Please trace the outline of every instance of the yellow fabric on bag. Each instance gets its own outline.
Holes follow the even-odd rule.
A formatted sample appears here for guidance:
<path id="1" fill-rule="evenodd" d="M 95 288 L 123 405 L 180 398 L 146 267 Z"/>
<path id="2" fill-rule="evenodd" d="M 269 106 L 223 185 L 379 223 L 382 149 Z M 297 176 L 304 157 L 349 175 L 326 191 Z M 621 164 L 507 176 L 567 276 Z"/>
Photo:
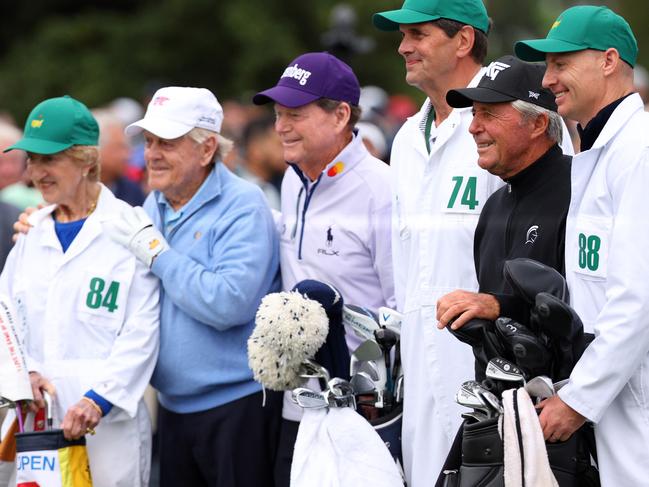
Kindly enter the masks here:
<path id="1" fill-rule="evenodd" d="M 87 454 L 86 446 L 71 446 L 58 450 L 61 476 L 61 487 L 92 487 L 92 482 Z"/>

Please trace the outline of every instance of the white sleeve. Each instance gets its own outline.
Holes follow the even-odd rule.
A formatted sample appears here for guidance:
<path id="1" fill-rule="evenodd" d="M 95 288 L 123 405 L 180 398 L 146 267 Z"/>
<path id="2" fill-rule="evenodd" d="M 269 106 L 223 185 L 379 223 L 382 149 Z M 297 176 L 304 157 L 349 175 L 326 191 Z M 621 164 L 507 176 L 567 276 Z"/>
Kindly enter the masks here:
<path id="1" fill-rule="evenodd" d="M 373 263 L 375 271 L 378 276 L 383 298 L 387 307 L 394 308 L 396 304 L 395 295 L 392 255 L 391 228 L 391 205 L 389 201 L 382 208 L 378 208 L 371 216 L 372 222 L 372 239 Z"/>

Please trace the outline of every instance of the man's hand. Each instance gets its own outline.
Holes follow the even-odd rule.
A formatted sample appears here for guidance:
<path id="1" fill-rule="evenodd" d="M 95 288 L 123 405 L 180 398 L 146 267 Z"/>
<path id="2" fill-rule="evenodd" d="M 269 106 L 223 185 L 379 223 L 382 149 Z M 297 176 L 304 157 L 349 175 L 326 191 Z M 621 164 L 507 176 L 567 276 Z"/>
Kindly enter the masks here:
<path id="1" fill-rule="evenodd" d="M 104 230 L 113 240 L 128 248 L 137 258 L 150 268 L 155 258 L 163 252 L 170 248 L 167 242 L 160 232 L 153 225 L 153 223 L 142 207 L 134 207 L 126 210 L 121 213 L 119 217 L 104 223 Z"/>
<path id="2" fill-rule="evenodd" d="M 32 227 L 32 226 L 28 221 L 29 216 L 43 206 L 41 205 L 37 208 L 26 208 L 19 216 L 18 220 L 13 225 L 14 235 L 13 233 L 12 239 L 15 244 L 20 234 L 27 234 Z"/>
<path id="3" fill-rule="evenodd" d="M 440 298 L 437 303 L 437 312 L 438 328 L 442 329 L 451 323 L 451 329 L 455 330 L 458 329 L 472 319 L 477 318 L 492 320 L 496 320 L 500 314 L 500 307 L 499 303 L 494 296 L 488 294 L 471 292 L 460 290 L 456 290 Z"/>
<path id="4" fill-rule="evenodd" d="M 43 395 L 43 391 L 47 392 L 52 398 L 55 394 L 55 388 L 51 382 L 43 377 L 39 372 L 31 371 L 29 375 L 30 382 L 34 399 L 30 406 L 29 405 L 31 411 L 36 412 L 41 408 L 45 408 L 45 401 Z M 51 408 L 51 405 L 47 406 Z"/>
<path id="5" fill-rule="evenodd" d="M 566 441 L 578 429 L 585 423 L 586 419 L 579 413 L 566 404 L 557 394 L 541 402 L 536 408 L 542 410 L 539 417 L 545 440 L 553 442 L 562 441 Z"/>
<path id="6" fill-rule="evenodd" d="M 68 409 L 61 425 L 65 439 L 72 440 L 77 439 L 88 433 L 94 434 L 94 428 L 98 425 L 101 418 L 101 414 L 91 402 L 82 399 Z"/>

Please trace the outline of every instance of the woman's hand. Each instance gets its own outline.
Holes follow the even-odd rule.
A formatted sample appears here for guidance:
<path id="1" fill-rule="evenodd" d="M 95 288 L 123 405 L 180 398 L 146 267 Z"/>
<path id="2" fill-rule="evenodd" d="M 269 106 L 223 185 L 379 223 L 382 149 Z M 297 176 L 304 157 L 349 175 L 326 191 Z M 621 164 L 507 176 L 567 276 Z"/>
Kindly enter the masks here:
<path id="1" fill-rule="evenodd" d="M 18 220 L 13 225 L 14 233 L 12 237 L 13 242 L 16 242 L 20 234 L 27 234 L 32 227 L 32 226 L 28 221 L 28 217 L 33 213 L 39 209 L 43 207 L 43 205 L 38 205 L 38 208 L 26 208 L 19 216 Z"/>
<path id="2" fill-rule="evenodd" d="M 61 425 L 63 432 L 65 438 L 69 440 L 77 439 L 88 433 L 94 434 L 94 429 L 99 423 L 101 419 L 100 409 L 96 406 L 92 400 L 86 399 L 82 399 L 74 405 L 69 408 Z"/>
<path id="3" fill-rule="evenodd" d="M 55 394 L 55 388 L 51 382 L 43 377 L 39 372 L 31 371 L 29 375 L 34 400 L 29 405 L 30 410 L 35 413 L 37 410 L 46 406 L 43 395 L 43 391 L 47 392 L 52 398 Z M 47 406 L 51 408 L 51 405 Z"/>

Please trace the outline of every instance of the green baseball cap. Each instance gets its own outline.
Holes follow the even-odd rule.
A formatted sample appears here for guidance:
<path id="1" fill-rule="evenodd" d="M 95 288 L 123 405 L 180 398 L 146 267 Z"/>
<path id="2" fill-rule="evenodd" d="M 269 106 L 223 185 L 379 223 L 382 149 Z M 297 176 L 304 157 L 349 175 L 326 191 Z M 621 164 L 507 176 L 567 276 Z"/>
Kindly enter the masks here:
<path id="1" fill-rule="evenodd" d="M 604 51 L 610 48 L 616 48 L 621 58 L 633 67 L 637 58 L 638 48 L 636 40 L 630 27 L 626 20 L 605 6 L 577 6 L 565 10 L 552 25 L 545 39 L 528 40 L 518 41 L 515 45 L 515 52 L 518 57 L 526 61 L 544 61 L 547 53 L 562 53 L 579 51 L 589 49 Z"/>
<path id="2" fill-rule="evenodd" d="M 400 24 L 412 24 L 437 20 L 442 18 L 457 21 L 471 26 L 487 34 L 489 27 L 489 20 L 486 9 L 482 0 L 405 0 L 401 9 L 382 12 L 377 13 L 373 15 L 373 23 L 378 29 L 386 31 L 397 31 Z"/>
<path id="3" fill-rule="evenodd" d="M 88 108 L 84 104 L 67 95 L 62 97 L 48 99 L 38 104 L 30 113 L 25 124 L 23 138 L 2 152 L 6 152 L 17 149 L 39 154 L 54 154 L 62 151 L 74 145 L 98 145 L 99 131 L 98 124 Z"/>

